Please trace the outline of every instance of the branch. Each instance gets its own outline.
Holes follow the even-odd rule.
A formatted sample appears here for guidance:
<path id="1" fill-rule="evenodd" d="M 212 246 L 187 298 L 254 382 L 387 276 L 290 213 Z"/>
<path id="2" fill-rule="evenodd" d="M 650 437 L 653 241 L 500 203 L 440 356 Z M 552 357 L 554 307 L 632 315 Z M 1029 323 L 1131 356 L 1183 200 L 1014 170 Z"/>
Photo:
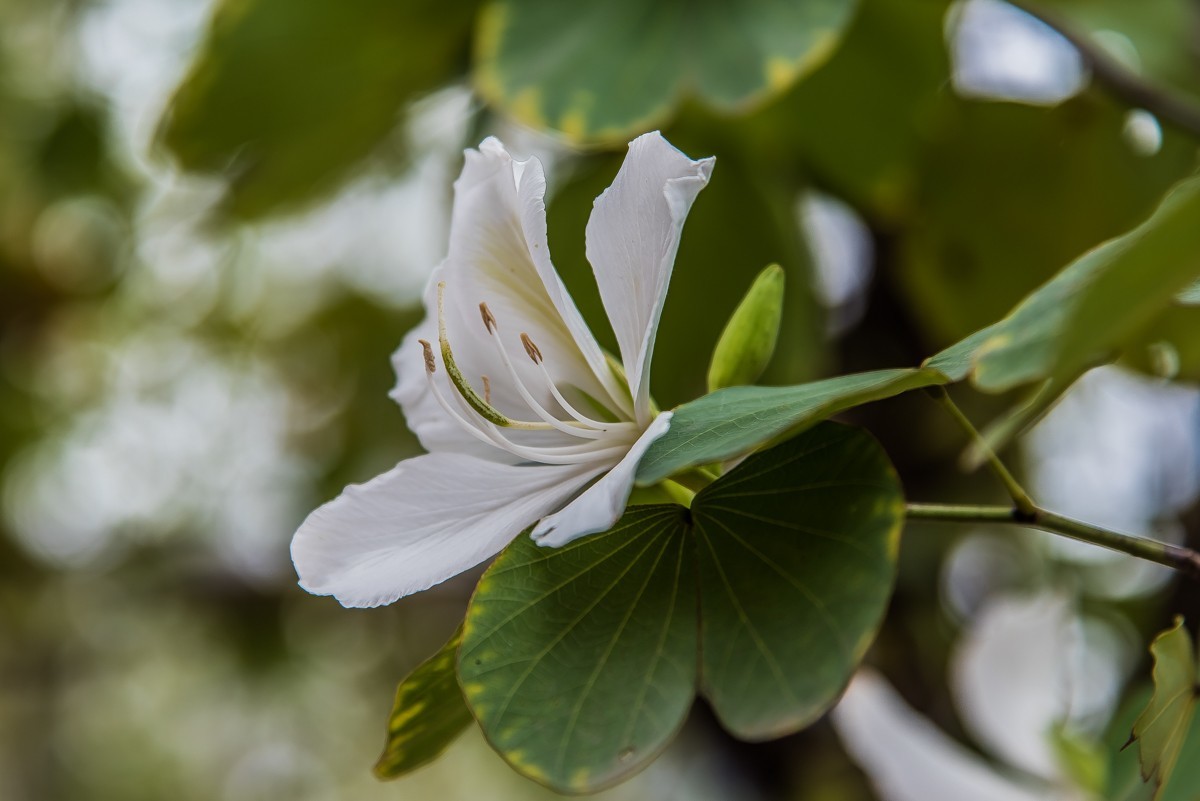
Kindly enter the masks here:
<path id="1" fill-rule="evenodd" d="M 1059 515 L 1037 507 L 1030 512 L 1008 507 L 909 503 L 906 511 L 908 520 L 944 522 L 1009 524 L 1033 528 L 1110 549 L 1175 569 L 1193 579 L 1200 580 L 1200 553 L 1185 547 L 1116 532 Z"/>
<path id="2" fill-rule="evenodd" d="M 1004 485 L 1017 510 L 1025 514 L 1032 514 L 1036 509 L 1034 502 L 995 453 L 990 445 L 952 400 L 943 386 L 927 387 L 927 392 L 944 407 L 971 438 L 979 453 L 989 464 L 992 470 Z"/>
<path id="3" fill-rule="evenodd" d="M 1047 25 L 1075 47 L 1097 80 L 1104 85 L 1117 97 L 1134 107 L 1144 109 L 1200 139 L 1200 106 L 1182 94 L 1150 82 L 1135 74 L 1097 45 L 1088 37 L 1072 30 L 1070 26 L 1052 12 L 1048 12 L 1025 0 L 1008 0 L 1011 4 Z"/>

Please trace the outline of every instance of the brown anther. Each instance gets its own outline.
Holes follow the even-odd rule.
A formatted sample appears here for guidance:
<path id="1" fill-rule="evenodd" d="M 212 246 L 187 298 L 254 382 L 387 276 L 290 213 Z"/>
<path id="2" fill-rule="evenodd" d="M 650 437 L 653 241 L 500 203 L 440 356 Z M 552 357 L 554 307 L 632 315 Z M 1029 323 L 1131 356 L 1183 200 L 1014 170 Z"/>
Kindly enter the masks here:
<path id="1" fill-rule="evenodd" d="M 541 351 L 526 333 L 521 333 L 520 338 L 527 354 L 535 364 L 540 364 L 543 359 Z"/>
<path id="2" fill-rule="evenodd" d="M 427 340 L 420 339 L 419 341 L 423 349 L 426 373 L 432 374 L 436 372 L 436 363 L 431 345 Z"/>
<path id="3" fill-rule="evenodd" d="M 491 399 L 490 396 L 490 381 L 487 375 L 482 375 L 482 382 L 484 390 L 484 397 L 485 403 L 490 404 Z"/>
<path id="4" fill-rule="evenodd" d="M 494 333 L 497 324 L 495 318 L 490 311 L 486 303 L 482 302 L 479 305 L 479 309 L 485 326 L 489 333 Z"/>

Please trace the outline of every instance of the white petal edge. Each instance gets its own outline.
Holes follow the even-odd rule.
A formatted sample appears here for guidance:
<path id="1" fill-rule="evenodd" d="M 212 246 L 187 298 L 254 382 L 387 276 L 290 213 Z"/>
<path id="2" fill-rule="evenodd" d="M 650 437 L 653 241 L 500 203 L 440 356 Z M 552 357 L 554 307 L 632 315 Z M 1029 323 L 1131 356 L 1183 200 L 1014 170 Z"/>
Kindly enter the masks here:
<path id="1" fill-rule="evenodd" d="M 1082 632 L 1070 599 L 1063 593 L 1045 592 L 1026 596 L 1003 596 L 993 599 L 982 609 L 956 649 L 951 665 L 951 683 L 962 722 L 981 745 L 1014 766 L 1050 780 L 1064 779 L 1050 736 L 1052 729 L 1066 719 L 1070 710 L 1072 669 L 1078 664 L 1077 653 L 1083 646 Z"/>
<path id="2" fill-rule="evenodd" d="M 846 750 L 868 776 L 882 801 L 1044 801 L 1056 797 L 1049 788 L 1026 786 L 1000 774 L 985 762 L 951 739 L 905 703 L 886 680 L 871 670 L 859 670 L 831 717 L 833 724 Z"/>
<path id="3" fill-rule="evenodd" d="M 594 272 L 601 297 L 619 345 L 639 423 L 649 421 L 649 364 L 684 222 L 699 191 L 706 185 L 716 159 L 692 160 L 672 146 L 657 131 L 635 138 L 612 185 L 597 198 L 586 229 L 586 253 Z"/>
<path id="4" fill-rule="evenodd" d="M 337 498 L 312 512 L 294 535 L 290 551 L 303 589 L 318 595 L 333 595 L 346 607 L 372 607 L 386 604 L 441 582 L 489 558 L 539 518 L 560 506 L 604 468 L 591 465 L 552 466 L 500 464 L 461 454 L 428 454 L 403 461 L 394 468 L 362 485 L 351 485 Z"/>
<path id="5" fill-rule="evenodd" d="M 663 412 L 656 417 L 619 463 L 559 512 L 543 519 L 534 529 L 531 536 L 537 544 L 547 547 L 560 547 L 583 536 L 608 530 L 618 521 L 625 510 L 633 485 L 638 464 L 648 447 L 668 430 L 672 412 Z"/>

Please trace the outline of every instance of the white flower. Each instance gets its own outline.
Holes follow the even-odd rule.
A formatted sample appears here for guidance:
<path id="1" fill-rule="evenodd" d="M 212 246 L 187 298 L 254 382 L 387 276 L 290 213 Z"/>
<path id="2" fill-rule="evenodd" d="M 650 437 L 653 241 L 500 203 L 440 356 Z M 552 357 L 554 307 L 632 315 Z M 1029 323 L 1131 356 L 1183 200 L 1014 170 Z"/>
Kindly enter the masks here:
<path id="1" fill-rule="evenodd" d="M 596 201 L 586 231 L 586 251 L 619 346 L 623 369 L 616 367 L 597 344 L 553 267 L 547 247 L 543 169 L 536 159 L 516 163 L 495 138 L 468 152 L 462 174 L 456 182 L 448 257 L 434 272 L 425 296 L 427 319 L 407 336 L 392 359 L 399 379 L 393 394 L 428 454 L 408 459 L 367 483 L 348 487 L 339 497 L 311 513 L 294 536 L 291 552 L 302 586 L 311 593 L 333 595 L 346 606 L 371 607 L 426 589 L 492 556 L 535 521 L 534 540 L 554 547 L 611 527 L 625 510 L 637 464 L 646 448 L 667 430 L 670 413 L 655 415 L 649 396 L 650 358 L 684 220 L 697 194 L 707 183 L 714 159 L 690 160 L 655 132 L 635 139 L 613 184 Z"/>
<path id="2" fill-rule="evenodd" d="M 1111 654 L 1105 653 L 1101 642 L 1089 642 L 1073 604 L 1060 593 L 1046 591 L 1030 596 L 1001 596 L 988 603 L 957 650 L 950 674 L 962 724 L 1001 764 L 993 764 L 949 737 L 908 705 L 880 674 L 861 668 L 832 714 L 832 721 L 847 751 L 874 783 L 882 801 L 1085 801 L 1091 796 L 1065 769 L 1051 737 L 1063 725 L 1075 733 L 1104 727 L 1122 678 Z"/>

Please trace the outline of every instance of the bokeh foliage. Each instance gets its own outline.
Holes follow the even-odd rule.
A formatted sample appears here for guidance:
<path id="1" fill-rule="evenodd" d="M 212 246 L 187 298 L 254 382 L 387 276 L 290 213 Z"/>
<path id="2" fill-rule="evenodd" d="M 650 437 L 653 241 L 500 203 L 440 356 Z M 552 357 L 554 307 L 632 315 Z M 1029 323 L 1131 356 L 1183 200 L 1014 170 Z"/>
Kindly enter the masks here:
<path id="1" fill-rule="evenodd" d="M 292 586 L 285 543 L 305 510 L 417 449 L 386 393 L 394 381 L 386 356 L 420 314 L 415 298 L 380 297 L 338 276 L 298 304 L 245 243 L 335 205 L 367 178 L 402 180 L 434 157 L 411 128 L 425 120 L 423 104 L 447 91 L 473 93 L 451 151 L 498 131 L 513 148 L 553 152 L 548 227 L 556 263 L 588 320 L 611 347 L 583 248 L 583 228 L 594 197 L 612 180 L 626 139 L 653 124 L 691 156 L 718 155 L 718 165 L 686 228 L 656 353 L 653 391 L 666 408 L 702 395 L 709 355 L 729 315 L 765 264 L 779 263 L 787 274 L 783 328 L 763 384 L 833 381 L 799 390 L 740 390 L 682 407 L 704 429 L 709 406 L 736 401 L 777 419 L 719 456 L 733 456 L 870 399 L 882 402 L 850 413 L 870 426 L 913 491 L 937 497 L 988 497 L 989 485 L 953 471 L 960 440 L 915 397 L 886 397 L 941 378 L 915 368 L 927 357 L 994 323 L 1083 253 L 1138 226 L 1197 165 L 1197 137 L 1162 117 L 1162 144 L 1150 153 L 1130 143 L 1128 98 L 1097 79 L 1057 106 L 965 98 L 955 91 L 946 0 L 613 4 L 579 12 L 570 4 L 516 0 L 482 2 L 217 0 L 168 93 L 146 116 L 161 114 L 152 145 L 123 125 L 116 89 L 46 54 L 71 52 L 99 3 L 3 0 L 0 52 L 0 462 L 10 499 L 17 475 L 130 380 L 120 354 L 136 338 L 198 341 L 231 364 L 263 364 L 292 404 L 279 416 L 317 419 L 289 425 L 284 456 L 311 471 L 294 482 L 295 508 L 266 532 L 278 570 L 264 578 L 231 568 L 217 518 L 198 512 L 167 525 L 153 519 L 128 523 L 91 557 L 73 562 L 46 557 L 9 500 L 0 527 L 0 676 L 6 676 L 0 710 L 0 795 L 6 798 L 212 798 L 217 774 L 257 740 L 269 740 L 289 722 L 303 749 L 337 760 L 337 778 L 271 785 L 274 796 L 384 798 L 405 790 L 343 779 L 367 771 L 396 681 L 446 640 L 466 603 L 470 579 L 369 618 L 328 609 Z M 1189 101 L 1199 98 L 1194 5 L 1181 0 L 1044 0 L 1024 4 L 1074 31 L 1143 81 Z M 950 633 L 934 585 L 944 546 L 912 542 L 875 656 L 940 723 L 956 728 L 939 687 Z M 876 268 L 864 319 L 840 340 L 826 335 L 834 308 L 819 293 L 813 243 L 796 204 L 816 190 L 844 201 L 868 225 Z M 719 738 L 713 746 L 771 798 L 870 797 L 823 727 L 754 751 Z M 1120 331 L 1125 362 L 1140 370 L 1193 381 L 1200 376 L 1200 308 L 1169 301 L 1189 267 L 1151 288 L 1154 308 Z M 175 295 L 161 291 L 162 277 L 186 273 L 145 246 L 156 225 L 146 207 L 180 175 L 217 187 L 218 199 L 193 199 L 195 226 L 224 247 L 208 278 Z M 133 666 L 162 681 L 169 700 L 193 693 L 219 709 L 220 687 L 248 710 L 266 696 L 291 711 L 237 730 L 203 729 L 216 745 L 189 750 L 165 725 L 208 718 L 174 699 L 139 717 L 115 702 L 88 716 L 81 698 L 115 698 Z M 1071 336 L 1103 335 L 1130 288 L 1122 283 Z M 1145 640 L 1168 619 L 1159 598 L 1130 613 Z M 1012 394 L 970 401 L 982 420 L 1022 400 Z M 430 796 L 455 777 L 418 772 Z M 1175 600 L 1195 619 L 1195 592 L 1180 590 Z M 1128 275 L 1150 275 L 1132 247 Z M 262 306 L 238 304 L 259 283 Z M 698 726 L 718 732 L 701 706 Z M 506 775 L 496 759 L 479 770 Z"/>

